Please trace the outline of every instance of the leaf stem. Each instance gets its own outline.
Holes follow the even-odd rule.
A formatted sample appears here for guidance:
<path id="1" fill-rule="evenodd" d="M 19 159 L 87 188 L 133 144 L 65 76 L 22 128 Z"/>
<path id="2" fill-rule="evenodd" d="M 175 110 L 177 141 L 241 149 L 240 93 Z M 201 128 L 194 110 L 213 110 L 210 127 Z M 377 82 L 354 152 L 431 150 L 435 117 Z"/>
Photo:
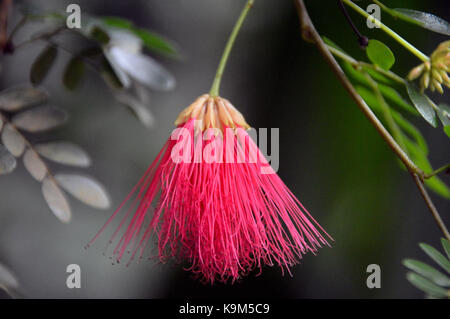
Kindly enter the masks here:
<path id="1" fill-rule="evenodd" d="M 435 170 L 428 174 L 425 174 L 424 177 L 426 179 L 428 179 L 440 173 L 445 171 L 450 170 L 450 163 L 448 164 L 443 166 Z"/>
<path id="2" fill-rule="evenodd" d="M 382 30 L 398 42 L 417 57 L 424 62 L 429 62 L 429 57 L 420 51 L 415 47 L 399 35 L 394 31 L 377 19 L 368 13 L 350 0 L 341 0 L 344 2 L 350 7 L 364 17 L 373 19 L 376 24 L 379 25 Z"/>
<path id="3" fill-rule="evenodd" d="M 247 15 L 249 11 L 253 6 L 254 0 L 248 0 L 241 13 L 231 33 L 226 45 L 220 61 L 218 66 L 214 80 L 209 94 L 214 97 L 219 95 L 219 90 L 222 77 L 228 58 L 236 38 Z"/>
<path id="4" fill-rule="evenodd" d="M 8 42 L 11 42 L 15 34 L 24 26 L 27 21 L 27 17 L 26 16 L 22 16 L 22 17 L 18 23 L 15 26 L 12 30 L 8 37 Z"/>

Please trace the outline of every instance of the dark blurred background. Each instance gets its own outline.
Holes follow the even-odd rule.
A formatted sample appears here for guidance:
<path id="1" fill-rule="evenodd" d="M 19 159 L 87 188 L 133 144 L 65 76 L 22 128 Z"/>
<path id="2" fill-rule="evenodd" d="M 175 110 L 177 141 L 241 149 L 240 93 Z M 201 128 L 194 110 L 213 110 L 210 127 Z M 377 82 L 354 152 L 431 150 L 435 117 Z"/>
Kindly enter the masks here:
<path id="1" fill-rule="evenodd" d="M 68 225 L 62 224 L 53 216 L 42 197 L 39 184 L 30 177 L 22 165 L 11 175 L 0 177 L 0 261 L 13 270 L 20 282 L 20 293 L 29 298 L 154 298 L 177 297 L 370 298 L 422 298 L 422 293 L 407 282 L 402 258 L 411 257 L 429 261 L 416 244 L 423 241 L 438 248 L 441 235 L 410 176 L 400 168 L 392 152 L 344 91 L 316 49 L 301 39 L 293 1 L 257 1 L 238 38 L 223 79 L 221 93 L 239 108 L 253 127 L 280 127 L 280 176 L 316 218 L 336 240 L 331 248 L 320 249 L 318 256 L 308 255 L 293 270 L 293 277 L 281 275 L 280 269 L 266 267 L 260 277 L 253 274 L 232 285 L 204 285 L 194 280 L 180 266 L 149 261 L 129 266 L 112 265 L 110 260 L 102 255 L 102 247 L 82 248 L 113 211 L 97 211 L 71 199 L 74 220 Z M 177 87 L 170 93 L 153 93 L 150 107 L 158 122 L 153 129 L 146 129 L 124 108 L 119 106 L 96 73 L 90 72 L 76 92 L 65 91 L 61 83 L 61 73 L 69 56 L 61 53 L 57 64 L 43 85 L 51 94 L 51 103 L 67 109 L 71 115 L 69 123 L 48 136 L 74 141 L 85 148 L 94 160 L 88 171 L 106 186 L 111 195 L 113 208 L 120 203 L 154 158 L 168 137 L 177 114 L 198 96 L 208 91 L 219 59 L 229 33 L 245 1 L 213 0 L 127 1 L 87 0 L 77 2 L 85 13 L 125 17 L 173 40 L 181 50 L 182 59 L 176 60 L 155 56 L 177 79 Z M 305 1 L 318 31 L 358 58 L 365 58 L 338 7 L 336 1 Z M 45 45 L 37 43 L 12 56 L 2 57 L 1 88 L 27 83 L 31 62 Z M 427 54 L 447 38 L 393 19 L 382 13 L 382 20 Z M 367 30 L 364 19 L 350 12 L 363 32 L 389 44 L 397 59 L 394 71 L 403 76 L 420 61 L 378 30 Z M 449 161 L 448 139 L 439 129 L 434 129 L 418 118 L 415 123 L 422 131 L 430 145 L 431 162 L 436 166 Z M 448 1 L 386 1 L 387 6 L 412 8 L 433 13 L 450 20 Z M 81 265 L 82 289 L 66 288 L 66 266 L 73 263 Z M 373 263 L 381 265 L 381 289 L 366 288 L 366 266 Z M 63 11 L 71 1 L 34 1 L 34 5 L 53 11 Z M 450 203 L 432 193 L 432 198 L 448 224 Z M 24 39 L 37 29 L 29 27 L 19 36 Z M 358 1 L 365 8 L 368 1 Z M 20 19 L 17 13 L 12 20 Z M 448 176 L 443 181 L 450 183 Z"/>

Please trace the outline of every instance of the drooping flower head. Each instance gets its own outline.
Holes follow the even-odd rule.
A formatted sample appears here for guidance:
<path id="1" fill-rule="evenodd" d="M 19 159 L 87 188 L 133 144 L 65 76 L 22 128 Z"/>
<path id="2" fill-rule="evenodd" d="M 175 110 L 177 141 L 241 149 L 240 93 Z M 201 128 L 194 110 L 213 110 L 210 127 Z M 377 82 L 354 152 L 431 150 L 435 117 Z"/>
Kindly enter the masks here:
<path id="1" fill-rule="evenodd" d="M 171 258 L 186 264 L 187 269 L 200 276 L 204 281 L 212 283 L 217 280 L 222 282 L 235 281 L 256 268 L 261 270 L 264 265 L 277 265 L 287 271 L 308 252 L 316 253 L 318 248 L 328 244 L 323 234 L 329 237 L 277 175 L 246 131 L 249 127 L 241 113 L 226 99 L 205 94 L 180 113 L 175 123 L 177 127 L 151 165 L 123 203 L 107 222 L 100 232 L 123 210 L 124 214 L 111 239 L 115 243 L 113 254 L 115 260 L 120 261 L 128 251 L 131 260 L 137 256 L 142 257 L 149 241 L 153 236 L 157 237 L 159 259 L 163 262 Z"/>

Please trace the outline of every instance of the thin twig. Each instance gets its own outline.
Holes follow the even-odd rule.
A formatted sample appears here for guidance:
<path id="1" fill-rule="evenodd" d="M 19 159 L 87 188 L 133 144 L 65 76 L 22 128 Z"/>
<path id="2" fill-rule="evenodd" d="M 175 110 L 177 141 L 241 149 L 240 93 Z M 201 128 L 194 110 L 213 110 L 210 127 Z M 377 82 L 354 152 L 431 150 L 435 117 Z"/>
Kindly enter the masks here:
<path id="1" fill-rule="evenodd" d="M 356 35 L 360 46 L 365 49 L 367 46 L 369 41 L 367 37 L 361 34 L 361 33 L 354 23 L 341 0 L 338 0 L 338 1 L 340 8 L 349 24 Z"/>
<path id="2" fill-rule="evenodd" d="M 416 174 L 412 174 L 413 178 L 425 202 L 431 213 L 437 224 L 441 230 L 446 239 L 450 240 L 450 234 L 447 228 L 440 215 L 430 197 L 420 177 Z"/>
<path id="3" fill-rule="evenodd" d="M 9 8 L 12 2 L 12 0 L 3 0 L 1 5 L 0 18 L 0 49 L 2 52 L 6 45 L 7 41 L 7 30 L 8 18 Z"/>
<path id="4" fill-rule="evenodd" d="M 28 19 L 27 20 L 27 16 L 24 15 L 15 26 L 12 30 L 8 37 L 8 42 L 11 42 L 14 36 L 20 29 L 20 28 L 24 26 Z"/>
<path id="5" fill-rule="evenodd" d="M 397 143 L 374 114 L 361 96 L 357 92 L 324 42 L 312 23 L 303 0 L 294 0 L 296 5 L 300 21 L 301 29 L 303 37 L 315 43 L 320 52 L 335 74 L 340 82 L 344 87 L 361 110 L 386 142 L 406 167 L 413 177 L 428 207 L 436 222 L 446 238 L 450 240 L 450 235 L 437 210 L 423 185 L 422 181 L 425 175 L 423 171 L 412 162 L 408 156 Z"/>
<path id="6" fill-rule="evenodd" d="M 435 170 L 428 174 L 425 174 L 424 177 L 426 179 L 428 179 L 440 173 L 445 171 L 449 171 L 450 169 L 450 164 L 447 164 Z"/>

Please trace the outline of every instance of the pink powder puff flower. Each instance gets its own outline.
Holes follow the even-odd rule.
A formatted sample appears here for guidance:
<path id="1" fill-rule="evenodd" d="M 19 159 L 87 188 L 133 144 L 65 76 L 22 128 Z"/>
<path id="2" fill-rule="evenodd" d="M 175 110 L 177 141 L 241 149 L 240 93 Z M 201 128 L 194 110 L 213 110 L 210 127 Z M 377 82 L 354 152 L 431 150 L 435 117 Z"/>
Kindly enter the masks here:
<path id="1" fill-rule="evenodd" d="M 131 252 L 130 262 L 137 255 L 142 258 L 146 245 L 153 234 L 158 237 L 158 253 L 161 263 L 170 258 L 189 264 L 187 269 L 211 284 L 215 281 L 235 281 L 256 268 L 261 271 L 263 265 L 279 265 L 283 271 L 294 265 L 308 252 L 315 254 L 318 248 L 328 244 L 321 232 L 332 239 L 313 218 L 273 170 L 245 130 L 249 127 L 241 113 L 225 99 L 204 94 L 180 114 L 175 123 L 177 127 L 153 162 L 125 200 L 90 243 L 94 241 L 126 204 L 130 205 L 110 241 L 118 240 L 113 252 L 114 259 L 120 262 L 126 251 Z"/>

